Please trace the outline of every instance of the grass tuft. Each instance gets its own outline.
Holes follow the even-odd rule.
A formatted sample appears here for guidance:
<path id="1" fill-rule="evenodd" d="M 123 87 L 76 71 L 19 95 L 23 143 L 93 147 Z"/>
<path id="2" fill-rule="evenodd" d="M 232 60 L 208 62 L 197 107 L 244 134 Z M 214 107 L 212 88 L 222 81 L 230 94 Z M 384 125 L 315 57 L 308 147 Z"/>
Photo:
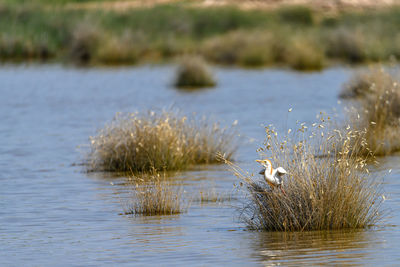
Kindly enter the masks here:
<path id="1" fill-rule="evenodd" d="M 358 101 L 353 108 L 348 109 L 349 116 L 352 123 L 356 129 L 365 129 L 365 138 L 369 148 L 375 155 L 386 155 L 400 150 L 400 140 L 399 136 L 400 130 L 400 84 L 388 73 L 382 69 L 374 69 L 367 73 L 358 74 L 349 82 L 342 95 L 348 96 L 357 97 Z M 370 151 L 364 151 L 367 155 Z"/>
<path id="2" fill-rule="evenodd" d="M 131 201 L 125 211 L 125 214 L 144 215 L 148 216 L 159 215 L 169 215 L 178 214 L 183 212 L 187 209 L 183 205 L 182 199 L 183 189 L 173 185 L 167 180 L 165 174 L 161 175 L 155 172 L 152 174 L 145 174 L 140 178 L 133 176 L 131 180 L 136 181 L 133 187 L 133 195 Z"/>
<path id="3" fill-rule="evenodd" d="M 175 82 L 175 86 L 181 88 L 191 88 L 208 87 L 212 87 L 216 85 L 216 83 L 209 68 L 206 63 L 202 58 L 198 57 L 185 57 L 182 61 L 177 71 L 176 81 Z"/>
<path id="4" fill-rule="evenodd" d="M 163 112 L 157 113 L 152 111 L 145 114 L 133 113 L 129 114 L 117 114 L 113 121 L 98 132 L 97 136 L 91 138 L 91 151 L 88 158 L 89 167 L 90 171 L 129 171 L 138 172 L 155 170 L 179 170 L 195 164 L 208 164 L 219 163 L 216 157 L 217 152 L 225 153 L 228 158 L 232 157 L 236 148 L 234 144 L 234 133 L 225 128 L 221 128 L 218 123 L 211 123 L 205 119 L 201 120 L 191 119 L 184 116 L 180 116 L 173 112 Z"/>
<path id="5" fill-rule="evenodd" d="M 365 142 L 363 135 L 349 128 L 343 131 L 336 130 L 328 131 L 323 119 L 309 127 L 304 124 L 300 124 L 296 135 L 290 135 L 280 138 L 275 130 L 267 127 L 266 131 L 267 137 L 264 146 L 260 150 L 271 159 L 275 168 L 281 166 L 288 171 L 283 184 L 286 195 L 277 189 L 271 189 L 262 178 L 255 180 L 253 176 L 227 161 L 235 175 L 243 181 L 248 194 L 248 202 L 243 208 L 241 217 L 250 229 L 270 231 L 292 231 L 366 228 L 374 224 L 381 218 L 380 207 L 383 200 L 382 193 L 382 179 L 374 174 L 369 174 L 365 158 L 358 155 L 357 150 L 352 150 L 352 145 L 364 146 Z"/>

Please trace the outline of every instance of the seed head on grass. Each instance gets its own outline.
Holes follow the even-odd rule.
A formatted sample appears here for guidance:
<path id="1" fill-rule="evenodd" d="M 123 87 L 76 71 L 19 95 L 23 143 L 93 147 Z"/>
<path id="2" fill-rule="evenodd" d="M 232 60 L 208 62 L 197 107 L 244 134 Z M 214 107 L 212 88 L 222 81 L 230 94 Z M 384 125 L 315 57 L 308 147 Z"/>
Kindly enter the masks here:
<path id="1" fill-rule="evenodd" d="M 216 123 L 211 123 L 206 119 L 201 120 L 191 119 L 185 116 L 181 116 L 174 112 L 163 112 L 157 113 L 152 111 L 145 114 L 134 113 L 128 114 L 117 114 L 113 121 L 98 132 L 97 136 L 91 138 L 91 151 L 88 157 L 89 171 L 123 171 L 144 172 L 154 170 L 180 170 L 195 164 L 208 164 L 219 163 L 216 157 L 217 152 L 225 153 L 228 158 L 232 157 L 236 149 L 234 132 L 230 129 L 221 127 Z"/>
<path id="2" fill-rule="evenodd" d="M 213 87 L 216 83 L 212 74 L 207 65 L 203 59 L 198 57 L 185 57 L 182 61 L 177 71 L 175 86 L 179 88 L 192 88 L 209 87 Z"/>
<path id="3" fill-rule="evenodd" d="M 165 173 L 161 174 L 154 172 L 151 174 L 142 174 L 140 178 L 133 176 L 131 180 L 133 183 L 133 195 L 125 210 L 125 214 L 144 215 L 148 216 L 157 215 L 169 215 L 178 214 L 183 212 L 187 209 L 182 201 L 183 190 L 182 187 L 172 185 L 170 181 L 167 178 Z"/>
<path id="4" fill-rule="evenodd" d="M 253 176 L 239 167 L 227 161 L 235 175 L 242 180 L 247 191 L 248 200 L 241 213 L 241 217 L 250 229 L 270 231 L 292 231 L 366 228 L 376 223 L 380 218 L 380 205 L 383 201 L 382 194 L 382 179 L 368 172 L 365 158 L 358 155 L 356 150 L 352 150 L 352 145 L 362 146 L 366 144 L 362 134 L 348 128 L 344 131 L 326 129 L 324 119 L 308 127 L 301 123 L 296 135 L 288 135 L 280 139 L 274 129 L 267 127 L 266 132 L 267 137 L 264 146 L 259 150 L 269 156 L 275 166 L 282 166 L 288 171 L 283 184 L 286 194 L 284 194 L 278 190 L 272 190 L 265 181 L 256 181 Z"/>

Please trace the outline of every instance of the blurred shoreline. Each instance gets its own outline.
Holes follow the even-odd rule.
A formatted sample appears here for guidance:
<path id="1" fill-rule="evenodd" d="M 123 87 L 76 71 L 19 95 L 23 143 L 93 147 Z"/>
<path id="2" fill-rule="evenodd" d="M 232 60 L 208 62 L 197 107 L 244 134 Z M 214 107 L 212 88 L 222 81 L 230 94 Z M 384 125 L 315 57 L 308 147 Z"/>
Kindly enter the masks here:
<path id="1" fill-rule="evenodd" d="M 301 71 L 318 70 L 337 64 L 345 64 L 354 65 L 395 61 L 400 57 L 400 11 L 399 0 L 374 1 L 370 0 L 349 0 L 327 1 L 305 0 L 246 1 L 226 0 L 184 1 L 170 0 L 132 1 L 87 0 L 83 3 L 76 0 L 61 0 L 55 4 L 50 0 L 27 1 L 23 0 L 4 0 L 0 5 L 0 62 L 53 61 L 87 66 L 96 65 L 128 65 L 148 63 L 170 62 L 187 55 L 196 55 L 213 64 L 251 68 L 268 67 L 286 67 Z"/>

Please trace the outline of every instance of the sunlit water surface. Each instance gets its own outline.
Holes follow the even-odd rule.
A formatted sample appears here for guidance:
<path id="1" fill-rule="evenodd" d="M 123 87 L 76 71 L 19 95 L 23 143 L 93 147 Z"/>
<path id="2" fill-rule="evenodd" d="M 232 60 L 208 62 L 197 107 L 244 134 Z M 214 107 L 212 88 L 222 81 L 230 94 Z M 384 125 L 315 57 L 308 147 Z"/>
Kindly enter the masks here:
<path id="1" fill-rule="evenodd" d="M 226 126 L 237 120 L 242 143 L 236 155 L 237 163 L 253 173 L 260 169 L 254 161 L 258 156 L 256 150 L 262 143 L 264 136 L 263 126 L 272 123 L 282 131 L 295 126 L 296 120 L 312 123 L 319 112 L 340 113 L 337 96 L 342 84 L 352 73 L 352 69 L 336 68 L 317 73 L 300 73 L 283 70 L 261 70 L 215 69 L 218 87 L 199 91 L 178 91 L 171 86 L 174 73 L 174 66 L 103 69 L 77 69 L 51 65 L 15 66 L 0 66 L 0 266 L 38 266 L 159 265 L 182 266 L 227 265 L 231 266 L 335 264 L 346 265 L 395 265 L 400 263 L 400 210 L 400 157 L 394 156 L 381 159 L 382 165 L 374 172 L 379 173 L 394 169 L 385 179 L 385 191 L 388 197 L 383 207 L 390 212 L 386 220 L 373 229 L 348 232 L 265 233 L 248 231 L 238 218 L 238 208 L 242 204 L 235 195 L 234 184 L 239 181 L 222 166 L 202 166 L 191 171 L 178 173 L 173 178 L 177 184 L 182 183 L 185 190 L 185 199 L 192 199 L 188 212 L 178 215 L 149 217 L 122 215 L 130 196 L 125 178 L 115 178 L 108 174 L 86 173 L 80 164 L 89 138 L 118 112 L 146 111 L 152 109 L 175 108 L 186 114 L 206 115 Z M 220 203 L 201 203 L 194 198 L 201 188 L 213 188 L 222 195 L 231 195 L 230 199 Z"/>

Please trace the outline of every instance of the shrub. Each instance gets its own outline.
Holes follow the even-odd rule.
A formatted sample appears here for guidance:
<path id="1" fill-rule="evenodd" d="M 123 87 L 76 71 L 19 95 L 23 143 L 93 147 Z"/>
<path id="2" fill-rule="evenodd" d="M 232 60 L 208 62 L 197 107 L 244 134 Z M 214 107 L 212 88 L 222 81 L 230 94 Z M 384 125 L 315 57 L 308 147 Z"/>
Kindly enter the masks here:
<path id="1" fill-rule="evenodd" d="M 282 21 L 291 23 L 296 24 L 311 25 L 314 23 L 314 19 L 312 10 L 310 8 L 303 6 L 293 6 L 289 7 L 286 7 L 279 10 L 278 11 L 278 16 Z"/>
<path id="2" fill-rule="evenodd" d="M 77 25 L 73 30 L 70 38 L 69 49 L 69 58 L 76 63 L 81 64 L 86 64 L 90 62 L 93 58 L 93 56 L 97 48 L 100 36 L 98 29 L 91 25 L 87 22 L 84 22 Z"/>
<path id="3" fill-rule="evenodd" d="M 273 45 L 276 43 L 275 38 L 270 32 L 252 32 L 236 31 L 220 36 L 216 37 L 206 41 L 203 46 L 202 53 L 207 59 L 217 63 L 227 65 L 238 64 L 249 67 L 254 67 L 263 66 L 272 63 L 274 60 L 274 54 Z"/>
<path id="4" fill-rule="evenodd" d="M 139 59 L 139 55 L 142 51 L 144 46 L 142 42 L 126 31 L 120 39 L 110 37 L 103 41 L 103 45 L 97 50 L 96 60 L 103 64 L 130 64 L 134 63 Z"/>
<path id="5" fill-rule="evenodd" d="M 360 33 L 348 30 L 343 28 L 340 28 L 330 33 L 327 39 L 326 49 L 326 53 L 328 57 L 338 59 L 343 59 L 348 61 L 351 63 L 360 63 L 366 60 L 366 57 L 363 45 L 362 37 Z"/>
<path id="6" fill-rule="evenodd" d="M 113 121 L 98 132 L 97 136 L 91 138 L 91 151 L 88 157 L 89 170 L 96 171 L 132 171 L 137 172 L 155 170 L 177 170 L 186 168 L 190 165 L 197 164 L 210 164 L 219 162 L 216 158 L 216 153 L 221 152 L 226 154 L 230 159 L 235 151 L 234 143 L 234 134 L 227 129 L 221 128 L 218 123 L 211 124 L 206 119 L 201 120 L 189 119 L 185 116 L 180 116 L 172 112 L 150 112 L 146 114 L 133 113 L 129 114 L 117 114 Z"/>
<path id="7" fill-rule="evenodd" d="M 286 60 L 293 69 L 298 70 L 321 70 L 324 66 L 324 62 L 325 58 L 323 52 L 315 45 L 311 42 L 300 38 L 294 38 L 293 42 L 291 46 L 288 50 L 286 56 Z"/>
<path id="8" fill-rule="evenodd" d="M 308 128 L 305 124 L 301 124 L 297 135 L 289 135 L 281 139 L 275 130 L 267 127 L 266 131 L 267 137 L 264 146 L 260 150 L 271 158 L 274 167 L 282 166 L 288 173 L 284 179 L 285 195 L 278 189 L 272 190 L 265 181 L 253 181 L 253 176 L 231 163 L 227 162 L 238 177 L 242 179 L 247 190 L 249 199 L 243 209 L 241 218 L 247 224 L 250 229 L 270 231 L 292 231 L 366 228 L 376 223 L 381 218 L 380 207 L 383 200 L 382 193 L 382 179 L 368 172 L 365 158 L 359 156 L 356 150 L 352 150 L 352 145 L 365 146 L 365 140 L 362 138 L 363 134 L 349 128 L 342 132 L 338 130 L 328 131 L 322 117 L 321 121 Z"/>
<path id="9" fill-rule="evenodd" d="M 204 60 L 198 57 L 187 57 L 182 60 L 181 64 L 178 69 L 175 82 L 176 87 L 192 88 L 203 87 L 211 87 L 216 85 L 215 81 L 207 65 Z"/>

